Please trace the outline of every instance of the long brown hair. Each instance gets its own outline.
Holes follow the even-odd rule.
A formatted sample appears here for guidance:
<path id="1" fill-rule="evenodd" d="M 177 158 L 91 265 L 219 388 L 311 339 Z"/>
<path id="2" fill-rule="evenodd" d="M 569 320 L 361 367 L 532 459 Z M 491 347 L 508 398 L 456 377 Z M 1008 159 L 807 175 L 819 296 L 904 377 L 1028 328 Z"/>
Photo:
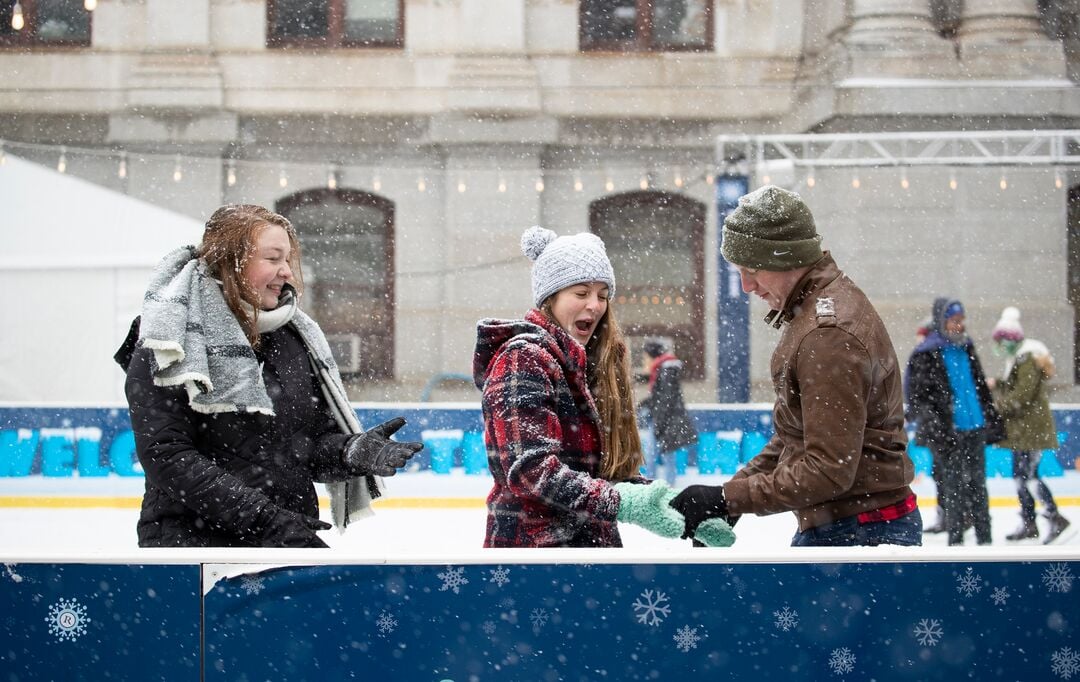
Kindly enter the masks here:
<path id="1" fill-rule="evenodd" d="M 248 204 L 229 204 L 216 209 L 207 222 L 197 254 L 207 265 L 211 275 L 221 281 L 225 300 L 253 347 L 257 348 L 259 344 L 257 322 L 260 306 L 259 294 L 251 287 L 245 276 L 245 267 L 254 252 L 257 239 L 261 231 L 271 224 L 285 228 L 290 244 L 289 266 L 293 274 L 292 284 L 299 294 L 303 288 L 299 239 L 289 219 L 260 206 Z"/>
<path id="2" fill-rule="evenodd" d="M 609 299 L 607 308 L 586 347 L 589 387 L 597 404 L 601 419 L 603 450 L 600 473 L 605 480 L 624 481 L 638 474 L 643 462 L 642 448 L 637 425 L 627 346 L 616 320 L 612 304 Z M 544 301 L 539 310 L 554 322 L 552 307 L 553 295 Z"/>

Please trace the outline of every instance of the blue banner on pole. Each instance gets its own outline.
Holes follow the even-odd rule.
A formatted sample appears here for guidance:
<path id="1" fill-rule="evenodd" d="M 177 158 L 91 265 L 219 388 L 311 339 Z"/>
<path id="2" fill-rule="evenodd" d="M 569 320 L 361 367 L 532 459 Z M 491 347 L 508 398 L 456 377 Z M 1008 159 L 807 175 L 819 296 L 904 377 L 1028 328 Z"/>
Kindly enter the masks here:
<path id="1" fill-rule="evenodd" d="M 717 337 L 718 363 L 717 400 L 723 403 L 749 401 L 749 298 L 742 290 L 740 277 L 737 268 L 718 254 L 718 333 Z M 737 207 L 739 198 L 749 192 L 749 176 L 737 174 L 721 174 L 716 177 L 716 184 L 718 235 L 722 233 L 723 220 Z"/>

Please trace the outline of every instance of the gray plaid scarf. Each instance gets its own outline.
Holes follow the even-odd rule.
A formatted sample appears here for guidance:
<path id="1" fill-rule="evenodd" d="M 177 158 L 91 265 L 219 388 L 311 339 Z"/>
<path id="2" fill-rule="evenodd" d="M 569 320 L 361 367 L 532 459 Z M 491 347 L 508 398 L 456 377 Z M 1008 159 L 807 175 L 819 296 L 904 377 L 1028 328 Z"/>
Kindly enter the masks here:
<path id="1" fill-rule="evenodd" d="M 219 284 L 210 274 L 205 263 L 196 257 L 196 246 L 183 246 L 166 255 L 154 271 L 144 298 L 141 315 L 139 346 L 151 349 L 154 354 L 154 383 L 161 386 L 184 386 L 193 410 L 203 413 L 236 412 L 255 412 L 274 416 L 274 411 L 262 375 L 262 369 L 244 332 L 225 300 Z M 302 338 L 324 396 L 342 432 L 352 434 L 363 430 L 348 400 L 337 366 L 325 337 L 315 321 L 298 308 L 296 298 L 286 296 L 278 310 L 260 314 L 260 333 L 291 323 Z M 374 476 L 327 484 L 335 524 L 342 530 L 354 519 L 370 515 L 370 501 L 381 494 L 381 482 Z"/>

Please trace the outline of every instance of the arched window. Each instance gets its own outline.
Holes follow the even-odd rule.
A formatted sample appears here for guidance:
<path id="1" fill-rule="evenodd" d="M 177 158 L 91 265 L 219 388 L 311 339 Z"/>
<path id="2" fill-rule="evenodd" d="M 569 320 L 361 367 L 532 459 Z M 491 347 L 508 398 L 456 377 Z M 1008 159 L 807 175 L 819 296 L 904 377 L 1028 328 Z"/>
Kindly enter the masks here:
<path id="1" fill-rule="evenodd" d="M 617 195 L 594 201 L 590 206 L 590 229 L 603 239 L 616 274 L 616 296 L 614 300 L 620 325 L 630 344 L 632 366 L 636 366 L 644 337 L 651 336 L 663 337 L 673 341 L 676 353 L 684 363 L 684 378 L 704 379 L 704 239 L 706 208 L 704 204 L 680 195 L 657 191 L 643 191 Z"/>
<path id="2" fill-rule="evenodd" d="M 345 379 L 384 379 L 394 377 L 394 206 L 390 200 L 361 191 L 318 189 L 295 194 L 278 201 L 276 210 L 294 223 L 300 239 L 303 257 L 302 266 L 306 289 L 303 301 L 304 309 L 320 324 L 330 343 Z"/>

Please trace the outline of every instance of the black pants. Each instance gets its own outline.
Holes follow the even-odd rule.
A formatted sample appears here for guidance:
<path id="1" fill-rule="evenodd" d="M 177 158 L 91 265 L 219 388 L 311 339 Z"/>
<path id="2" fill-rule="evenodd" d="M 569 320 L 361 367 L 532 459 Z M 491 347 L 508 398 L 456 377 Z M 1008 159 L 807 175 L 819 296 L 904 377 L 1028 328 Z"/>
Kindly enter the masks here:
<path id="1" fill-rule="evenodd" d="M 1035 505 L 1035 500 L 1027 485 L 1034 479 L 1036 492 L 1048 515 L 1052 516 L 1057 513 L 1057 507 L 1050 490 L 1038 475 L 1038 467 L 1042 456 L 1042 451 L 1021 451 L 1013 450 L 1013 469 L 1017 492 L 1021 508 L 1021 517 L 1026 522 L 1034 522 L 1036 518 Z"/>
<path id="2" fill-rule="evenodd" d="M 992 541 L 988 496 L 986 486 L 985 453 L 985 432 L 981 429 L 971 431 L 957 432 L 952 447 L 936 447 L 935 457 L 942 470 L 938 473 L 940 480 L 939 497 L 944 498 L 945 522 L 949 545 L 963 545 L 963 531 L 969 524 L 974 526 L 978 544 L 988 544 Z"/>

